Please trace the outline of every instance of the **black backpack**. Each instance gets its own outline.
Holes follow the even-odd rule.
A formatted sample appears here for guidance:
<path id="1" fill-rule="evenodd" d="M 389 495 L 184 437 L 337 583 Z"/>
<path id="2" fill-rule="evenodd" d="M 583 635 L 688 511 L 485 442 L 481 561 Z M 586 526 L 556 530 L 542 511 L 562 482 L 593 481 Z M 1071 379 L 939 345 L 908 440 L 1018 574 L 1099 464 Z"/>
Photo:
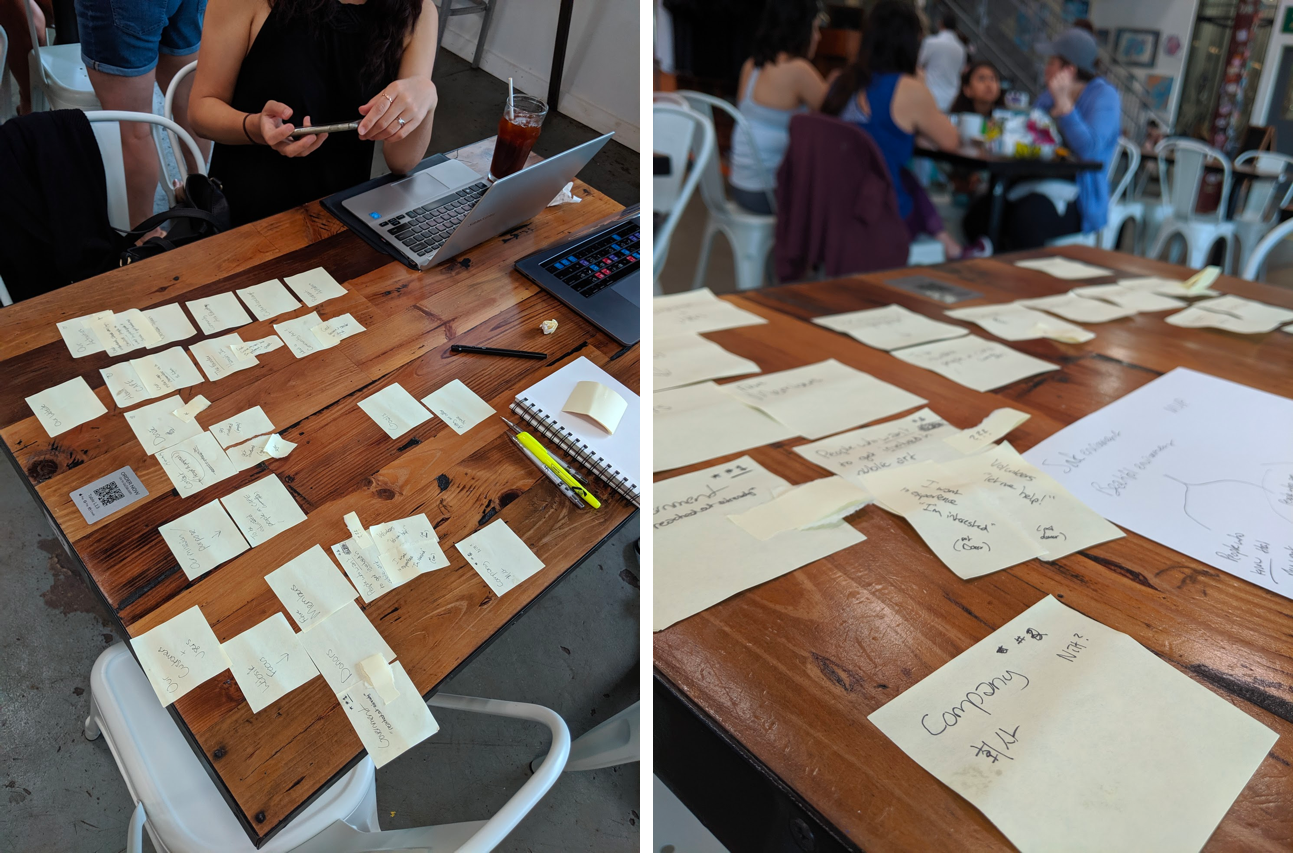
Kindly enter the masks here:
<path id="1" fill-rule="evenodd" d="M 199 174 L 188 175 L 185 184 L 186 203 L 150 217 L 119 238 L 119 265 L 124 266 L 197 241 L 229 229 L 231 225 L 229 207 L 218 180 Z M 153 237 L 138 245 L 134 244 L 141 237 L 169 220 L 171 227 L 163 237 Z"/>

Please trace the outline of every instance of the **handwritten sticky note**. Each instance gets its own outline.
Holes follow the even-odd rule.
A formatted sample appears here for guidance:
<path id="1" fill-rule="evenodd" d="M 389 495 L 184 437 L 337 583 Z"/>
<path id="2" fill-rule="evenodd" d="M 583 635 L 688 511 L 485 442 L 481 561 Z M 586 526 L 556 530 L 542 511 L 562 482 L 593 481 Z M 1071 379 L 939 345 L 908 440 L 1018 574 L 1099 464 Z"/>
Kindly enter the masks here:
<path id="1" fill-rule="evenodd" d="M 355 590 L 327 556 L 322 547 L 316 544 L 307 551 L 265 576 L 266 581 L 301 630 L 307 630 L 348 603 L 353 601 L 357 594 Z"/>
<path id="2" fill-rule="evenodd" d="M 894 351 L 893 355 L 903 361 L 932 371 L 969 388 L 986 392 L 1043 372 L 1059 370 L 1057 365 L 1024 354 L 996 342 L 985 340 L 976 336 L 968 336 L 961 339 L 930 344 Z"/>
<path id="3" fill-rule="evenodd" d="M 264 452 L 271 457 L 280 459 L 285 458 L 294 450 L 297 445 L 282 438 L 281 435 L 273 434 L 268 437 L 264 447 Z"/>
<path id="4" fill-rule="evenodd" d="M 870 494 L 855 482 L 841 477 L 827 477 L 787 489 L 770 501 L 729 517 L 732 522 L 757 540 L 766 541 L 783 532 L 798 529 L 811 529 L 838 522 L 870 501 Z"/>
<path id="5" fill-rule="evenodd" d="M 350 314 L 348 313 L 323 322 L 311 328 L 311 332 L 322 341 L 335 344 L 349 337 L 367 330 Z"/>
<path id="6" fill-rule="evenodd" d="M 320 673 L 300 644 L 297 635 L 281 612 L 274 615 L 223 644 L 222 649 L 229 661 L 232 673 L 253 713 L 257 713 L 291 691 L 301 686 Z"/>
<path id="7" fill-rule="evenodd" d="M 945 436 L 943 440 L 961 453 L 966 455 L 979 452 L 1007 434 L 1029 419 L 1031 415 L 1008 407 L 1003 407 L 992 412 L 977 426 L 955 434 Z"/>
<path id="8" fill-rule="evenodd" d="M 358 517 L 357 513 L 352 511 L 344 514 L 343 518 L 343 522 L 347 528 L 358 547 L 365 549 L 371 547 L 373 543 L 371 538 Z"/>
<path id="9" fill-rule="evenodd" d="M 282 340 L 275 335 L 271 335 L 267 337 L 244 343 L 236 343 L 230 346 L 230 350 L 237 361 L 246 361 L 258 355 L 274 351 L 284 345 Z"/>
<path id="10" fill-rule="evenodd" d="M 223 449 L 275 430 L 274 426 L 259 405 L 249 409 L 211 426 L 210 431 Z"/>
<path id="11" fill-rule="evenodd" d="M 114 357 L 136 349 L 154 345 L 161 341 L 160 335 L 139 309 L 130 309 L 124 312 L 116 313 L 98 314 L 87 320 L 86 327 L 92 332 L 102 345 L 107 354 Z"/>
<path id="12" fill-rule="evenodd" d="M 1140 313 L 1146 313 L 1180 309 L 1189 304 L 1180 299 L 1159 294 L 1150 289 L 1133 287 L 1121 282 L 1117 284 L 1084 286 L 1072 289 L 1069 294 L 1084 298 L 1107 301 L 1122 308 Z"/>
<path id="13" fill-rule="evenodd" d="M 249 324 L 252 320 L 232 291 L 187 302 L 186 306 L 196 319 L 204 334 L 210 335 L 223 330 Z"/>
<path id="14" fill-rule="evenodd" d="M 419 425 L 431 419 L 433 415 L 397 382 L 358 402 L 359 407 L 367 414 L 393 439 L 398 438 Z"/>
<path id="15" fill-rule="evenodd" d="M 962 336 L 970 333 L 964 327 L 939 322 L 895 303 L 884 307 L 814 318 L 814 323 L 848 335 L 868 346 L 887 351 L 904 347 Z"/>
<path id="16" fill-rule="evenodd" d="M 662 337 L 657 334 L 653 341 L 652 366 L 654 381 L 654 390 L 659 391 L 707 380 L 739 376 L 761 372 L 759 365 L 748 359 L 735 355 L 717 344 L 697 334 L 686 333 Z"/>
<path id="17" fill-rule="evenodd" d="M 24 399 L 49 436 L 53 437 L 106 413 L 107 409 L 82 377 L 77 377 Z"/>
<path id="18" fill-rule="evenodd" d="M 156 308 L 144 310 L 143 315 L 158 337 L 157 341 L 148 347 L 152 348 L 192 337 L 198 333 L 177 302 Z"/>
<path id="19" fill-rule="evenodd" d="M 395 655 L 365 614 L 354 602 L 350 601 L 299 635 L 299 640 L 333 691 L 339 695 L 362 681 L 357 672 L 358 663 L 373 654 L 379 654 L 388 662 L 395 660 Z"/>
<path id="20" fill-rule="evenodd" d="M 332 546 L 333 553 L 364 601 L 369 603 L 399 585 L 387 572 L 382 564 L 379 552 L 374 542 L 362 547 L 354 537 Z"/>
<path id="21" fill-rule="evenodd" d="M 759 409 L 804 437 L 816 439 L 921 405 L 924 399 L 830 358 L 822 362 L 725 385 L 719 388 L 747 404 Z"/>
<path id="22" fill-rule="evenodd" d="M 204 682 L 220 674 L 231 666 L 219 642 L 199 607 L 195 605 L 177 616 L 129 641 L 144 672 L 163 706 L 168 706 Z"/>
<path id="23" fill-rule="evenodd" d="M 658 296 L 653 299 L 653 334 L 659 337 L 689 333 L 695 334 L 766 323 L 764 318 L 717 298 L 707 287 L 664 296 Z"/>
<path id="24" fill-rule="evenodd" d="M 1192 328 L 1211 327 L 1242 334 L 1258 334 L 1272 331 L 1293 319 L 1293 310 L 1286 309 L 1232 295 L 1227 295 L 1198 302 L 1182 311 L 1164 318 L 1166 322 L 1173 325 Z"/>
<path id="25" fill-rule="evenodd" d="M 446 423 L 460 436 L 495 413 L 493 408 L 457 378 L 422 399 L 422 404 Z"/>
<path id="26" fill-rule="evenodd" d="M 943 443 L 941 439 L 957 432 L 949 423 L 926 407 L 907 417 L 839 434 L 816 442 L 795 447 L 794 451 L 807 460 L 841 476 L 858 477 L 878 471 L 924 461 L 941 461 L 959 458 L 962 454 Z"/>
<path id="27" fill-rule="evenodd" d="M 202 376 L 182 347 L 177 346 L 132 360 L 131 363 L 150 397 L 156 397 L 198 384 L 203 381 Z"/>
<path id="28" fill-rule="evenodd" d="M 343 296 L 348 292 L 324 269 L 320 267 L 283 279 L 287 285 L 307 306 L 316 306 L 327 300 Z"/>
<path id="29" fill-rule="evenodd" d="M 100 370 L 104 383 L 118 408 L 126 408 L 151 398 L 132 362 L 125 361 Z"/>
<path id="30" fill-rule="evenodd" d="M 1093 333 L 1067 322 L 1018 304 L 1010 303 L 947 310 L 946 314 L 950 317 L 975 323 L 1003 340 L 1018 341 L 1048 338 L 1071 343 L 1080 343 L 1094 338 Z"/>
<path id="31" fill-rule="evenodd" d="M 218 501 L 214 500 L 158 529 L 189 581 L 194 580 L 219 565 L 246 551 L 249 547 L 235 524 Z"/>
<path id="32" fill-rule="evenodd" d="M 612 389 L 598 382 L 592 381 L 579 381 L 571 392 L 561 411 L 580 415 L 590 419 L 609 434 L 613 434 L 628 406 L 627 401 Z"/>
<path id="33" fill-rule="evenodd" d="M 379 655 L 375 654 L 368 657 L 359 662 L 357 669 L 361 678 L 375 689 L 384 703 L 393 702 L 400 694 L 394 682 L 392 667 Z"/>
<path id="34" fill-rule="evenodd" d="M 1083 298 L 1071 292 L 1052 296 L 1017 300 L 1014 304 L 1044 311 L 1075 322 L 1086 323 L 1101 323 L 1133 316 L 1137 313 L 1136 309 L 1121 306 L 1102 299 Z"/>
<path id="35" fill-rule="evenodd" d="M 336 342 L 316 336 L 311 330 L 322 323 L 316 311 L 306 315 L 279 323 L 274 325 L 275 331 L 296 358 L 303 358 L 316 352 L 336 346 Z"/>
<path id="36" fill-rule="evenodd" d="M 227 335 L 198 342 L 190 346 L 190 352 L 210 381 L 216 381 L 233 373 L 256 366 L 258 362 L 255 357 L 241 359 L 235 356 L 230 348 L 234 345 L 244 343 L 236 332 Z"/>
<path id="37" fill-rule="evenodd" d="M 173 413 L 186 405 L 179 395 L 174 395 L 160 401 L 146 405 L 125 414 L 127 422 L 148 455 L 152 455 L 202 433 L 202 427 L 193 419 L 183 420 Z"/>
<path id="38" fill-rule="evenodd" d="M 271 436 L 260 436 L 254 439 L 226 449 L 226 456 L 238 471 L 242 471 L 273 457 L 265 450 Z"/>
<path id="39" fill-rule="evenodd" d="M 458 542 L 455 547 L 483 579 L 496 596 L 501 596 L 544 567 L 542 562 L 502 519 L 497 519 L 475 533 Z"/>
<path id="40" fill-rule="evenodd" d="M 104 351 L 103 343 L 90 327 L 89 323 L 110 317 L 113 312 L 108 310 L 59 322 L 56 325 L 71 355 L 77 358 Z"/>
<path id="41" fill-rule="evenodd" d="M 794 437 L 796 431 L 723 391 L 714 382 L 704 382 L 658 392 L 653 395 L 654 441 L 652 462 L 654 471 L 669 470 Z"/>
<path id="42" fill-rule="evenodd" d="M 1076 849 L 1098 851 L 1200 850 L 1276 742 L 1277 734 L 1125 635 L 1068 608 L 1049 595 L 870 715 L 868 719 L 909 757 L 980 810 L 1023 853 Z M 921 674 L 927 665 L 912 656 L 905 662 Z"/>
<path id="43" fill-rule="evenodd" d="M 237 470 L 211 434 L 206 431 L 157 452 L 157 458 L 181 498 L 188 497 L 211 485 L 236 474 Z"/>
<path id="44" fill-rule="evenodd" d="M 400 662 L 391 665 L 392 687 L 398 694 L 398 698 L 385 703 L 377 689 L 363 679 L 337 698 L 375 766 L 381 768 L 400 755 L 438 731 L 438 724 Z"/>
<path id="45" fill-rule="evenodd" d="M 440 546 L 434 529 L 424 513 L 392 522 L 387 522 L 373 525 L 369 531 L 378 551 L 379 562 L 389 578 L 398 586 L 421 574 L 449 566 L 449 561 Z"/>
<path id="46" fill-rule="evenodd" d="M 270 475 L 219 499 L 253 548 L 260 545 L 282 532 L 306 520 L 306 516 L 290 493 L 275 474 Z"/>
<path id="47" fill-rule="evenodd" d="M 1014 263 L 1019 267 L 1044 272 L 1055 277 L 1070 280 L 1078 280 L 1112 275 L 1114 271 L 1062 257 L 1048 257 L 1044 258 L 1022 260 Z"/>
<path id="48" fill-rule="evenodd" d="M 191 421 L 199 414 L 209 408 L 210 402 L 201 394 L 195 396 L 187 403 L 171 412 L 174 416 L 182 421 L 187 422 Z"/>
<path id="49" fill-rule="evenodd" d="M 1211 265 L 1203 268 L 1186 280 L 1183 284 L 1186 291 L 1191 294 L 1197 294 L 1206 291 L 1220 276 L 1221 270 L 1219 266 Z"/>
<path id="50" fill-rule="evenodd" d="M 257 320 L 266 320 L 278 315 L 300 308 L 300 304 L 276 278 L 260 284 L 236 290 L 237 295 L 255 315 Z"/>
<path id="51" fill-rule="evenodd" d="M 1205 296 L 1216 296 L 1221 294 L 1205 285 L 1202 289 L 1193 287 L 1187 282 L 1155 276 L 1147 276 L 1118 280 L 1118 285 L 1127 288 L 1147 291 L 1161 296 L 1187 299 Z"/>

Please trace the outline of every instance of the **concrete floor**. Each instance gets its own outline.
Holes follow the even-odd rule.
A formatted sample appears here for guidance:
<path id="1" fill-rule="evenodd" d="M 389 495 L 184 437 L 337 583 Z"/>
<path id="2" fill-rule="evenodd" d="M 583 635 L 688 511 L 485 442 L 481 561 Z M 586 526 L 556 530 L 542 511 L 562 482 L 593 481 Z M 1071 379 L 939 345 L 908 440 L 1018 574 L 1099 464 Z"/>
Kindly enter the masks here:
<path id="1" fill-rule="evenodd" d="M 79 578 L 41 513 L 8 463 L 0 463 L 0 636 L 0 852 L 110 853 L 123 849 L 132 802 L 104 741 L 86 742 L 80 731 L 88 706 L 88 674 L 98 653 L 120 639 L 101 606 Z M 639 568 L 633 544 L 638 535 L 636 517 L 442 689 L 451 693 L 534 702 L 558 711 L 576 737 L 638 699 Z M 547 748 L 545 735 L 534 726 L 457 712 L 437 711 L 441 732 L 377 773 L 378 805 L 383 827 L 389 829 L 486 818 L 529 778 L 528 763 Z M 638 764 L 564 776 L 499 849 L 510 851 L 637 851 L 640 838 Z M 507 86 L 447 52 L 439 59 L 435 76 L 441 98 L 431 150 L 447 150 L 494 133 Z M 580 177 L 624 205 L 638 201 L 638 154 L 612 141 Z M 597 134 L 562 115 L 550 115 L 536 149 L 547 156 Z"/>

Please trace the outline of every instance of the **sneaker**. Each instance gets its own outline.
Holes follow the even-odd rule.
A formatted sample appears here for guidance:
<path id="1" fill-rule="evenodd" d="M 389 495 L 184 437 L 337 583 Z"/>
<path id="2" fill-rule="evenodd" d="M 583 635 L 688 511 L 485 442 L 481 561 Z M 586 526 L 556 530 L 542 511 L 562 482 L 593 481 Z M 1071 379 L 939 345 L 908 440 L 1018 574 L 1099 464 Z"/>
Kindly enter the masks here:
<path id="1" fill-rule="evenodd" d="M 987 258 L 993 255 L 993 246 L 991 240 L 985 236 L 977 240 L 973 243 L 964 247 L 960 256 L 960 260 L 966 260 L 978 258 Z"/>

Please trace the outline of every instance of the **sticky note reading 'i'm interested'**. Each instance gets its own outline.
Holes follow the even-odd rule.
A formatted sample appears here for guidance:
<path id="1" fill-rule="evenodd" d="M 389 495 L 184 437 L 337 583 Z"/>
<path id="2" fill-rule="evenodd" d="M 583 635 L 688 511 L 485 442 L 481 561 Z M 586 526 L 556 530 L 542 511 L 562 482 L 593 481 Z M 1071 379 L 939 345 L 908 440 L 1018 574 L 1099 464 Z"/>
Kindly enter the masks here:
<path id="1" fill-rule="evenodd" d="M 305 631 L 346 604 L 353 601 L 357 594 L 355 590 L 327 556 L 322 547 L 317 545 L 265 576 L 266 581 L 301 630 Z"/>
<path id="2" fill-rule="evenodd" d="M 563 406 L 563 411 L 584 416 L 595 422 L 609 433 L 613 434 L 629 404 L 617 392 L 595 381 L 579 381 Z"/>
<path id="3" fill-rule="evenodd" d="M 230 664 L 219 642 L 199 607 L 195 605 L 177 616 L 134 638 L 130 642 L 140 665 L 163 706 L 168 706 L 201 684 L 229 668 Z"/>
<path id="4" fill-rule="evenodd" d="M 107 409 L 82 377 L 78 377 L 26 398 L 27 403 L 49 436 L 53 437 L 106 413 Z"/>
<path id="5" fill-rule="evenodd" d="M 510 528 L 502 519 L 498 519 L 470 536 L 458 542 L 456 547 L 497 596 L 501 596 L 543 568 L 544 564 Z"/>

